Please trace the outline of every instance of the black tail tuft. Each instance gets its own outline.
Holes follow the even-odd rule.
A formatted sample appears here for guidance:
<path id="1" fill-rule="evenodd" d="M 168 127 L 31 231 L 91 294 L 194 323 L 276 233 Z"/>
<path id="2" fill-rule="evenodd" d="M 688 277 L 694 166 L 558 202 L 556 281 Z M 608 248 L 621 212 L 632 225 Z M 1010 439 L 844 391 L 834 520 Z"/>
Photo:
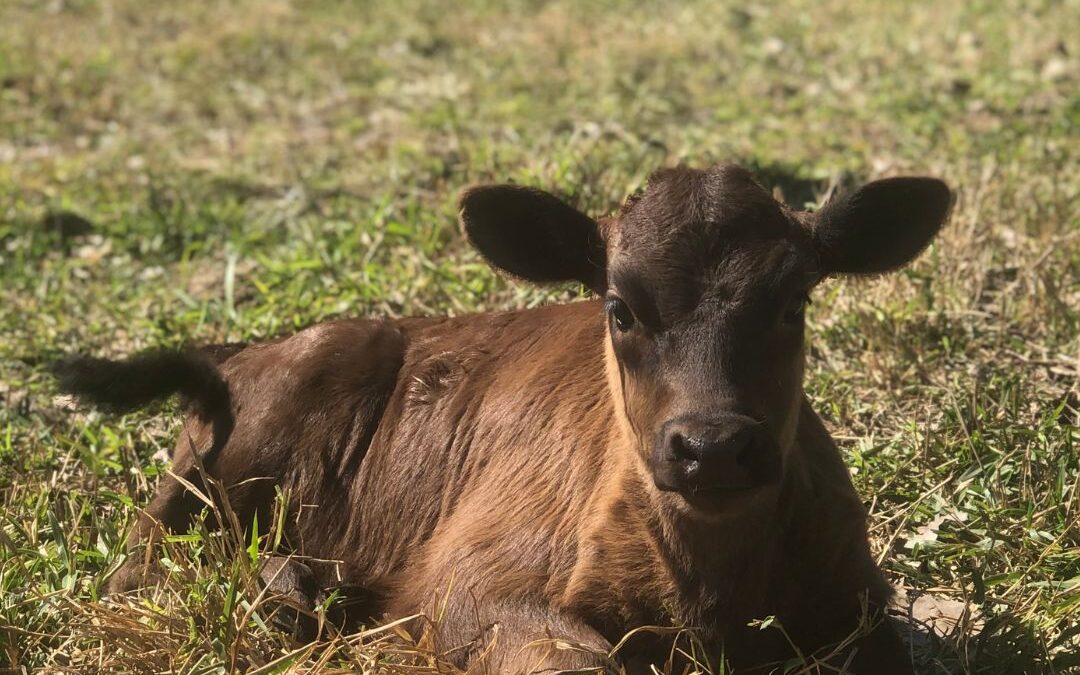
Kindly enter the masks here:
<path id="1" fill-rule="evenodd" d="M 89 357 L 69 357 L 53 365 L 52 371 L 62 391 L 103 409 L 115 412 L 126 412 L 142 407 L 156 400 L 178 393 L 205 413 L 217 410 L 229 411 L 229 397 L 228 386 L 221 376 L 212 358 L 205 352 L 157 350 L 143 353 L 122 361 L 118 361 Z"/>

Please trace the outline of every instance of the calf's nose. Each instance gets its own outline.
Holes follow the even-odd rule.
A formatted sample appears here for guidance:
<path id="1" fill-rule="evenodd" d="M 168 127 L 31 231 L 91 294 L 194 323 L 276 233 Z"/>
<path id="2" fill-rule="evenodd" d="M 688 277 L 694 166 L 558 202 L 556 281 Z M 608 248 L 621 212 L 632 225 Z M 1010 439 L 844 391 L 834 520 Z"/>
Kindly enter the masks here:
<path id="1" fill-rule="evenodd" d="M 666 445 L 668 460 L 674 464 L 688 488 L 692 490 L 738 490 L 750 488 L 756 485 L 752 472 L 755 432 L 754 425 L 740 418 L 717 424 L 701 424 L 689 420 L 669 424 L 666 434 Z"/>

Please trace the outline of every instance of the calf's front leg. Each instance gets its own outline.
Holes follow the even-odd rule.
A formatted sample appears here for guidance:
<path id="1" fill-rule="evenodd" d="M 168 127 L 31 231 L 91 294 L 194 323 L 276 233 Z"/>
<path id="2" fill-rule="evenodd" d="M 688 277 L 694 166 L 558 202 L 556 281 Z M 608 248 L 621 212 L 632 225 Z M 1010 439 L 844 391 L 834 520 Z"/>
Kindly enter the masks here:
<path id="1" fill-rule="evenodd" d="M 882 616 L 871 632 L 854 643 L 855 653 L 850 665 L 850 671 L 856 674 L 879 675 L 913 675 L 910 656 L 896 630 L 886 617 Z"/>
<path id="2" fill-rule="evenodd" d="M 566 672 L 585 673 L 618 673 L 618 668 L 609 655 L 611 644 L 581 618 L 555 609 L 540 601 L 524 600 L 478 601 L 470 594 L 445 608 L 436 624 L 432 626 L 437 648 L 443 656 L 472 672 L 490 675 L 523 675 Z"/>

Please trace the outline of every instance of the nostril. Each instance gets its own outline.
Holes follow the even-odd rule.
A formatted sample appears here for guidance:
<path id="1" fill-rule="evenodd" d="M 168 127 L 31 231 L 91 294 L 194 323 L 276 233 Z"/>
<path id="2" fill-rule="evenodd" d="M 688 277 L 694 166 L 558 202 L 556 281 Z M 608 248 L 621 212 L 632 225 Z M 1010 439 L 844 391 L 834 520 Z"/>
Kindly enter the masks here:
<path id="1" fill-rule="evenodd" d="M 738 453 L 736 457 L 736 464 L 743 469 L 749 469 L 752 458 L 752 453 L 750 443 L 745 443 L 742 448 Z"/>
<path id="2" fill-rule="evenodd" d="M 674 458 L 679 461 L 695 461 L 699 459 L 700 453 L 692 440 L 686 439 L 681 433 L 676 433 L 671 436 L 670 445 Z"/>
<path id="3" fill-rule="evenodd" d="M 753 458 L 753 454 L 752 433 L 748 430 L 742 430 L 734 440 L 733 445 L 737 449 L 736 460 L 737 465 L 745 469 L 749 467 Z"/>

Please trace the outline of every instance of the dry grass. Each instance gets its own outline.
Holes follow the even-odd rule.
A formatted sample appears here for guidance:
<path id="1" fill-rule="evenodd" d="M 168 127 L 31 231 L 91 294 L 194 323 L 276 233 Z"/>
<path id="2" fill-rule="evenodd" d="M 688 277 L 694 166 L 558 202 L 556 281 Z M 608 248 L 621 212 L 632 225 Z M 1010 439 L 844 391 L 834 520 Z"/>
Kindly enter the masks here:
<path id="1" fill-rule="evenodd" d="M 64 351 L 124 354 L 144 347 L 265 337 L 336 315 L 458 313 L 577 297 L 577 289 L 523 289 L 495 278 L 461 240 L 454 225 L 454 193 L 469 182 L 512 179 L 556 189 L 588 211 L 609 210 L 659 165 L 735 159 L 750 165 L 793 204 L 816 202 L 830 190 L 872 177 L 908 172 L 940 174 L 959 190 L 949 229 L 912 269 L 885 279 L 835 282 L 820 292 L 811 311 L 809 391 L 838 437 L 871 512 L 874 548 L 913 602 L 922 594 L 977 610 L 945 635 L 916 634 L 912 659 L 926 673 L 1063 673 L 1080 666 L 1080 223 L 1077 127 L 1080 123 L 1080 5 L 1075 1 L 960 3 L 789 0 L 769 7 L 699 2 L 625 4 L 552 2 L 342 3 L 325 0 L 145 3 L 134 0 L 8 0 L 0 4 L 0 568 L 0 666 L 13 669 L 226 672 L 432 671 L 440 669 L 434 647 L 391 639 L 392 629 L 299 645 L 274 627 L 250 543 L 200 530 L 170 540 L 168 581 L 127 605 L 98 602 L 102 581 L 120 559 L 124 531 L 151 492 L 176 427 L 172 415 L 144 414 L 117 419 L 59 409 L 42 365 Z"/>

